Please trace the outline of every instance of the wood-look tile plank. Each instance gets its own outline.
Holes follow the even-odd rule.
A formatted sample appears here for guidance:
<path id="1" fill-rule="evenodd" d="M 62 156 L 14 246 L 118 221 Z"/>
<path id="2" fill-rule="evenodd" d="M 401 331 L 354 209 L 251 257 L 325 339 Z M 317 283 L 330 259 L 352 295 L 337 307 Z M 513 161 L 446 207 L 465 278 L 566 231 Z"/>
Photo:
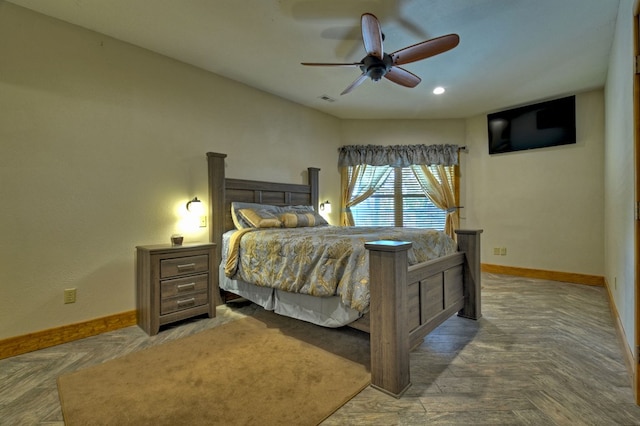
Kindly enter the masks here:
<path id="1" fill-rule="evenodd" d="M 468 411 L 499 411 L 528 410 L 535 409 L 535 405 L 527 398 L 519 394 L 486 396 L 475 393 L 457 394 L 443 394 L 418 398 L 427 412 L 445 412 Z"/>
<path id="2" fill-rule="evenodd" d="M 471 425 L 475 426 L 486 425 L 496 426 L 503 425 L 514 425 L 518 424 L 517 416 L 511 411 L 501 411 L 480 410 L 482 411 L 472 410 L 474 411 L 432 412 L 427 412 L 423 420 L 422 425 L 452 425 L 467 426 Z"/>

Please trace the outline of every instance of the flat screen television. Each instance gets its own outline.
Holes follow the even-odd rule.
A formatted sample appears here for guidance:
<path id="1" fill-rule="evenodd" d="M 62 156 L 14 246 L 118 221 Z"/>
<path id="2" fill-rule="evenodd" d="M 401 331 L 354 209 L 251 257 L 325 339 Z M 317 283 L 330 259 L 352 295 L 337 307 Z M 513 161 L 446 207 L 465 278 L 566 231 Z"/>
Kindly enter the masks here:
<path id="1" fill-rule="evenodd" d="M 489 143 L 489 154 L 495 154 L 549 147 L 576 143 L 575 108 L 575 95 L 562 98 L 529 105 L 490 114 L 487 116 Z"/>

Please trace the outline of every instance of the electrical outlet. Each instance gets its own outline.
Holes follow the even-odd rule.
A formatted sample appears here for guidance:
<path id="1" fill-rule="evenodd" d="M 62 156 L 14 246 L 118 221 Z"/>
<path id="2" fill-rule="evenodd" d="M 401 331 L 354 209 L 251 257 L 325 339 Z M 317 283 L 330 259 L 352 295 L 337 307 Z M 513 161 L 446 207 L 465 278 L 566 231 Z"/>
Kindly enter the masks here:
<path id="1" fill-rule="evenodd" d="M 502 247 L 501 249 L 500 247 L 500 255 L 504 256 L 507 255 L 507 249 L 506 247 Z"/>
<path id="2" fill-rule="evenodd" d="M 201 216 L 200 217 L 200 222 L 199 226 L 202 227 L 207 227 L 207 216 L 203 216 L 205 215 Z"/>
<path id="3" fill-rule="evenodd" d="M 64 303 L 66 304 L 75 303 L 76 301 L 76 290 L 75 288 L 71 288 L 69 289 L 65 289 L 64 292 Z"/>
<path id="4" fill-rule="evenodd" d="M 493 254 L 496 255 L 500 255 L 500 249 L 499 247 L 495 247 L 494 249 L 493 247 Z"/>

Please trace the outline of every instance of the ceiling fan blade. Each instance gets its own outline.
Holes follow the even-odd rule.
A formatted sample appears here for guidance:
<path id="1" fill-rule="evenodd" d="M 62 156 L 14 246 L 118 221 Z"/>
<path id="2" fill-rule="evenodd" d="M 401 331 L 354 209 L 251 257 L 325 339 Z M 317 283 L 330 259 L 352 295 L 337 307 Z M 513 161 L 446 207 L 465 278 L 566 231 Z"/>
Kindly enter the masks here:
<path id="1" fill-rule="evenodd" d="M 383 59 L 383 45 L 382 34 L 379 22 L 375 15 L 368 13 L 366 13 L 361 16 L 361 27 L 364 44 L 367 55 L 372 55 L 380 59 Z"/>
<path id="2" fill-rule="evenodd" d="M 412 88 L 418 85 L 422 81 L 419 77 L 412 73 L 400 67 L 394 66 L 386 73 L 384 77 L 393 82 L 400 85 L 407 87 Z"/>
<path id="3" fill-rule="evenodd" d="M 342 66 L 347 67 L 358 66 L 362 66 L 363 64 L 362 62 L 352 63 L 311 63 L 303 62 L 302 65 L 309 66 Z"/>
<path id="4" fill-rule="evenodd" d="M 456 33 L 447 35 L 425 41 L 396 51 L 390 54 L 395 65 L 401 65 L 417 61 L 440 54 L 454 48 L 459 44 L 459 37 Z"/>
<path id="5" fill-rule="evenodd" d="M 358 86 L 364 82 L 367 78 L 368 77 L 366 73 L 363 73 L 340 94 L 340 95 L 344 95 L 349 93 Z"/>

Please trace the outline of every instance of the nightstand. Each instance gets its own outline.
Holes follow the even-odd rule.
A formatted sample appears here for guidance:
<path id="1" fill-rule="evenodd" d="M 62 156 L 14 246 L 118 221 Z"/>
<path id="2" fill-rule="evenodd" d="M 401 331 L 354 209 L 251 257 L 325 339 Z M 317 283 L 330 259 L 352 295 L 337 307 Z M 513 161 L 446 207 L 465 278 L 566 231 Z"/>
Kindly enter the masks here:
<path id="1" fill-rule="evenodd" d="M 217 289 L 215 272 L 215 243 L 199 243 L 176 246 L 165 244 L 140 246 L 136 246 L 136 300 L 138 325 L 151 336 L 158 333 L 160 326 L 206 313 L 210 318 L 215 317 L 214 293 Z"/>

